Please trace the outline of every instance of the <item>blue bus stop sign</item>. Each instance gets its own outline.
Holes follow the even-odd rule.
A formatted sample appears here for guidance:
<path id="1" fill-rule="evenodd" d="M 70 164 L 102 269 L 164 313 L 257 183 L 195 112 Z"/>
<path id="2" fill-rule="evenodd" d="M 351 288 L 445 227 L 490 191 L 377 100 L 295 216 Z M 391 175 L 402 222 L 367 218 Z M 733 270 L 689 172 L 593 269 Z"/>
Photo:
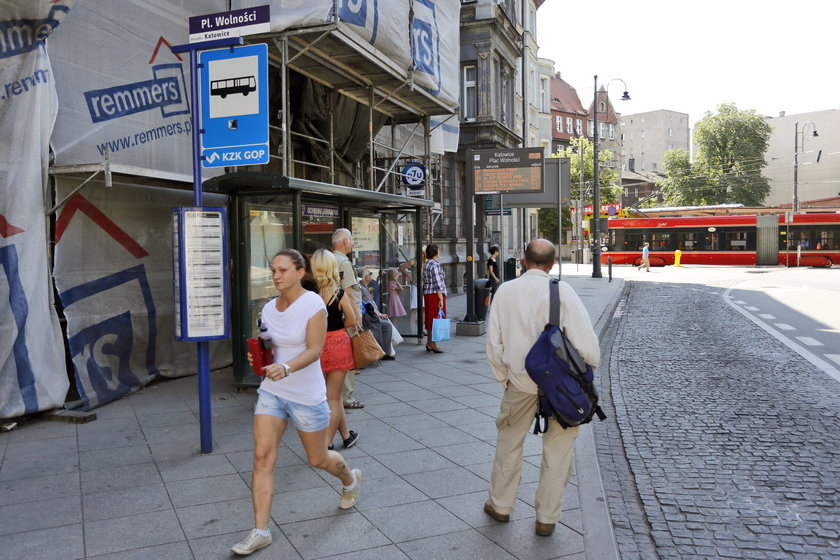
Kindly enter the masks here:
<path id="1" fill-rule="evenodd" d="M 201 66 L 201 126 L 204 131 L 201 137 L 203 166 L 207 167 L 264 164 L 269 162 L 268 139 L 268 68 L 266 43 L 205 51 L 200 52 L 199 59 Z"/>

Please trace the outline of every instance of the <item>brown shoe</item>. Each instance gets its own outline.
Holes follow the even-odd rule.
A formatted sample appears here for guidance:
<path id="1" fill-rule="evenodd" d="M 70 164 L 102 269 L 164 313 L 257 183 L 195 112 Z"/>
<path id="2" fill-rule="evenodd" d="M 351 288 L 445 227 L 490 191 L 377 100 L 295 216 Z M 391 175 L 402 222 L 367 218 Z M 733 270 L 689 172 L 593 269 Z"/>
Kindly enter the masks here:
<path id="1" fill-rule="evenodd" d="M 509 522 L 510 518 L 509 514 L 501 514 L 496 511 L 488 500 L 484 505 L 484 512 L 490 516 L 496 521 L 502 523 Z"/>
<path id="2" fill-rule="evenodd" d="M 555 523 L 547 524 L 549 523 L 542 523 L 536 520 L 535 527 L 535 531 L 536 535 L 541 536 L 550 536 L 552 535 L 556 525 Z"/>

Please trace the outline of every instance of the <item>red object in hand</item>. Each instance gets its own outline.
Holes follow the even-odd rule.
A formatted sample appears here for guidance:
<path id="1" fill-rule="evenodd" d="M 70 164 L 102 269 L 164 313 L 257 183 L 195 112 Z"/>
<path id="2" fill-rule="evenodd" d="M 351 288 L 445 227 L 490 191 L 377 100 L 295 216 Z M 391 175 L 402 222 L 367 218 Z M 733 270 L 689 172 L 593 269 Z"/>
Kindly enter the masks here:
<path id="1" fill-rule="evenodd" d="M 248 338 L 247 343 L 248 351 L 251 355 L 252 359 L 252 368 L 255 374 L 261 376 L 266 376 L 262 368 L 273 363 L 274 357 L 272 344 L 270 340 L 261 338 Z"/>

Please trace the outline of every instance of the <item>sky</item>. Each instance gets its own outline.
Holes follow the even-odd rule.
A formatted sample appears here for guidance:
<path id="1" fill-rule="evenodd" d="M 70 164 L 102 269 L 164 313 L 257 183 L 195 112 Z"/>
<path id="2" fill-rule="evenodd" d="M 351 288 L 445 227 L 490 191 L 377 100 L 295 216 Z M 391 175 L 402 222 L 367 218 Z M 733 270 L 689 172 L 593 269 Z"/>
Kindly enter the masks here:
<path id="1" fill-rule="evenodd" d="M 538 56 L 553 60 L 563 79 L 575 88 L 586 108 L 593 97 L 593 76 L 597 73 L 599 87 L 618 77 L 609 86 L 610 99 L 617 111 L 624 115 L 664 109 L 688 113 L 691 127 L 709 111 L 715 112 L 720 103 L 735 103 L 739 110 L 754 110 L 760 115 L 777 116 L 783 110 L 789 115 L 840 108 L 840 4 L 833 0 L 798 0 L 794 2 L 741 0 L 690 2 L 683 0 L 597 0 L 593 2 L 546 0 L 537 13 Z M 619 101 L 624 89 L 619 79 L 624 80 L 632 101 Z"/>

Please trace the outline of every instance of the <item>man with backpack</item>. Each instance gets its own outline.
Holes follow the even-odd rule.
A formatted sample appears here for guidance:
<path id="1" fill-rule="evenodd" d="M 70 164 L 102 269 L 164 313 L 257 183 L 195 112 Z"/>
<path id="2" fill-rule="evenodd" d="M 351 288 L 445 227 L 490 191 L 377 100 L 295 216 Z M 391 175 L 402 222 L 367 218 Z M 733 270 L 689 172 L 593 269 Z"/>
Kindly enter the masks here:
<path id="1" fill-rule="evenodd" d="M 489 498 L 483 510 L 498 522 L 508 522 L 513 511 L 522 468 L 524 440 L 535 419 L 538 408 L 538 388 L 525 369 L 525 358 L 549 320 L 549 273 L 555 262 L 555 246 L 547 239 L 536 239 L 527 244 L 524 256 L 525 273 L 499 287 L 489 314 L 486 340 L 488 360 L 495 378 L 505 389 L 496 423 L 498 430 L 496 449 L 490 483 Z M 561 517 L 564 489 L 574 470 L 574 446 L 579 430 L 577 426 L 564 428 L 552 418 L 543 437 L 543 450 L 540 477 L 535 500 L 536 518 L 535 531 L 538 536 L 550 536 Z M 560 313 L 559 327 L 586 363 L 596 368 L 600 359 L 599 342 L 582 301 L 567 283 L 559 281 Z"/>

